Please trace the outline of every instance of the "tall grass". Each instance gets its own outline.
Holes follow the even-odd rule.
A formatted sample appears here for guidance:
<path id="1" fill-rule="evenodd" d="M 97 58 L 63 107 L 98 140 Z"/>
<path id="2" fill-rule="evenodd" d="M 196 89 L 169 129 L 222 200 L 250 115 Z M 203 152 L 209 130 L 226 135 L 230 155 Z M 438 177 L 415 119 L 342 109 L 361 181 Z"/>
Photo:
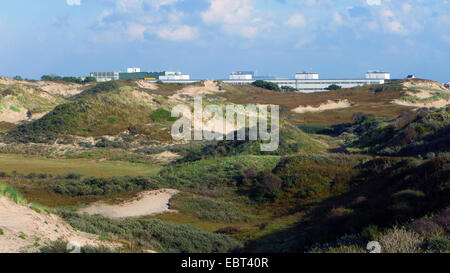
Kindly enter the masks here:
<path id="1" fill-rule="evenodd" d="M 14 188 L 6 185 L 6 184 L 0 182 L 0 197 L 2 197 L 4 196 L 10 199 L 16 203 L 23 205 L 28 205 L 28 203 L 26 199 Z"/>

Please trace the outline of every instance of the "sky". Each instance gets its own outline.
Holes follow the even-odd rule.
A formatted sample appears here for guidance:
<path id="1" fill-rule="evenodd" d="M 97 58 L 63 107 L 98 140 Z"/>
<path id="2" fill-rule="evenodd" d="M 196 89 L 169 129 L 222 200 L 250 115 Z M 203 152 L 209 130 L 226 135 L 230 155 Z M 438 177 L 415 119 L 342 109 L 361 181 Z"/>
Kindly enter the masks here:
<path id="1" fill-rule="evenodd" d="M 0 75 L 11 77 L 17 75 L 28 78 L 38 79 L 45 74 L 56 74 L 64 76 L 85 76 L 94 71 L 126 71 L 127 67 L 141 67 L 143 71 L 180 71 L 190 74 L 193 79 L 213 78 L 218 79 L 227 78 L 230 72 L 244 70 L 256 70 L 258 74 L 291 77 L 297 72 L 310 71 L 320 73 L 321 78 L 362 78 L 367 70 L 378 70 L 391 72 L 393 78 L 403 78 L 409 74 L 442 82 L 450 81 L 450 0 L 15 0 L 2 2 L 0 12 Z"/>

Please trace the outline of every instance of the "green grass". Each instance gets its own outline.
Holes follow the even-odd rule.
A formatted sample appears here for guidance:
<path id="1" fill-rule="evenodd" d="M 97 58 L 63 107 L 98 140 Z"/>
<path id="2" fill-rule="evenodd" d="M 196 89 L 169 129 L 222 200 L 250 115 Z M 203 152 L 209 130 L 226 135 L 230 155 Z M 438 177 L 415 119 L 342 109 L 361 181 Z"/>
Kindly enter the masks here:
<path id="1" fill-rule="evenodd" d="M 11 110 L 15 112 L 20 112 L 22 111 L 15 106 L 11 105 L 10 107 L 10 111 Z"/>
<path id="2" fill-rule="evenodd" d="M 113 236 L 128 241 L 135 246 L 139 246 L 143 249 L 149 249 L 169 253 L 223 253 L 230 252 L 241 245 L 238 242 L 226 236 L 206 232 L 190 226 L 167 223 L 152 219 L 134 219 L 114 220 L 99 216 L 79 215 L 75 213 L 61 211 L 60 216 L 75 228 L 79 229 L 86 232 L 105 236 Z"/>
<path id="3" fill-rule="evenodd" d="M 26 205 L 28 204 L 28 201 L 14 188 L 10 186 L 5 185 L 7 184 L 0 183 L 0 197 L 4 196 L 19 204 Z"/>
<path id="4" fill-rule="evenodd" d="M 150 115 L 150 119 L 154 122 L 171 121 L 176 121 L 177 119 L 178 118 L 171 117 L 171 112 L 161 108 L 159 108 L 159 109 L 155 111 Z"/>
<path id="5" fill-rule="evenodd" d="M 109 161 L 99 162 L 94 160 L 82 159 L 50 159 L 44 158 L 26 157 L 19 155 L 10 155 L 0 154 L 0 164 L 2 171 L 11 173 L 15 171 L 19 171 L 22 173 L 38 173 L 59 174 L 78 173 L 87 176 L 103 177 L 126 176 L 146 176 L 156 174 L 161 168 L 159 165 L 150 165 L 138 163 L 132 163 L 116 161 Z"/>

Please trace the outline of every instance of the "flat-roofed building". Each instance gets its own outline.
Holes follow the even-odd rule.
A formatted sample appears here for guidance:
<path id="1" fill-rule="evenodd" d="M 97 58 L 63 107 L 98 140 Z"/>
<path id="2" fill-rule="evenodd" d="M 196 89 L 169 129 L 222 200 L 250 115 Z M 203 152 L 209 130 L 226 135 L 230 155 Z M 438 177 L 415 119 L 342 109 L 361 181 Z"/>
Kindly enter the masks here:
<path id="1" fill-rule="evenodd" d="M 115 80 L 119 80 L 119 72 L 91 72 L 90 75 L 90 77 L 92 77 L 96 78 L 97 82 L 103 82 Z"/>
<path id="2" fill-rule="evenodd" d="M 314 73 L 305 72 L 301 73 L 296 73 L 295 78 L 295 79 L 302 80 L 317 80 L 319 79 L 319 75 L 318 73 Z"/>
<path id="3" fill-rule="evenodd" d="M 251 80 L 254 78 L 255 74 L 253 71 L 239 71 L 237 72 L 233 72 L 229 75 L 229 79 L 232 80 Z"/>
<path id="4" fill-rule="evenodd" d="M 175 81 L 179 80 L 183 81 L 190 80 L 190 75 L 186 74 L 182 74 L 181 72 L 173 72 L 167 71 L 163 73 L 165 74 L 160 76 L 159 75 L 159 80 L 164 81 Z"/>
<path id="5" fill-rule="evenodd" d="M 366 79 L 379 79 L 390 80 L 391 78 L 391 77 L 390 73 L 386 72 L 374 71 L 370 71 L 366 73 Z"/>
<path id="6" fill-rule="evenodd" d="M 127 68 L 127 73 L 137 73 L 141 72 L 141 68 L 135 67 L 131 67 L 133 68 Z"/>
<path id="7" fill-rule="evenodd" d="M 280 88 L 285 87 L 290 87 L 296 89 L 300 92 L 307 93 L 321 92 L 328 91 L 328 88 L 332 85 L 337 85 L 343 88 L 351 88 L 361 86 L 377 84 L 384 84 L 386 80 L 383 78 L 350 79 L 319 79 L 319 74 L 315 73 L 308 73 L 297 73 L 294 79 L 285 78 L 269 77 L 256 77 L 252 79 L 235 79 L 221 80 L 225 83 L 233 85 L 247 85 L 251 84 L 257 80 L 262 80 L 273 83 L 277 84 Z"/>

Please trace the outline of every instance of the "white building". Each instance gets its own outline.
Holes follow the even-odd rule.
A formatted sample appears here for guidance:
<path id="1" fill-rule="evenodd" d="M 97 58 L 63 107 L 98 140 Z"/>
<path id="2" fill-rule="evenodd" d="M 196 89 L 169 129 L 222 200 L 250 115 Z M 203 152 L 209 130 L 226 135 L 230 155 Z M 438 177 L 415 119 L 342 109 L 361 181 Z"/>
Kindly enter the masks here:
<path id="1" fill-rule="evenodd" d="M 296 73 L 295 78 L 295 79 L 300 80 L 318 80 L 319 78 L 319 74 L 317 73 L 310 73 L 305 72 L 301 73 Z"/>
<path id="2" fill-rule="evenodd" d="M 96 78 L 97 82 L 103 82 L 115 80 L 119 80 L 119 72 L 91 72 L 90 75 L 90 77 L 92 77 Z"/>
<path id="3" fill-rule="evenodd" d="M 366 79 L 382 79 L 387 80 L 391 79 L 391 77 L 390 73 L 386 72 L 372 71 L 370 71 L 366 73 Z"/>
<path id="4" fill-rule="evenodd" d="M 239 72 L 234 72 L 229 75 L 229 79 L 232 80 L 252 80 L 255 75 L 255 73 L 251 71 L 237 71 Z"/>
<path id="5" fill-rule="evenodd" d="M 182 74 L 181 72 L 171 72 L 167 71 L 166 73 L 165 71 L 163 76 L 159 76 L 159 80 L 164 81 L 179 81 L 190 80 L 190 75 L 186 74 Z"/>
<path id="6" fill-rule="evenodd" d="M 135 67 L 131 67 L 133 68 L 128 68 L 127 71 L 127 73 L 139 73 L 141 72 L 141 68 Z"/>
<path id="7" fill-rule="evenodd" d="M 385 74 L 383 79 L 380 75 L 376 75 L 378 78 L 355 79 L 319 79 L 319 74 L 315 73 L 298 73 L 295 75 L 295 79 L 269 78 L 261 78 L 261 80 L 277 84 L 280 88 L 285 86 L 297 89 L 299 92 L 308 93 L 320 92 L 329 91 L 326 89 L 332 85 L 337 85 L 343 88 L 351 88 L 361 86 L 377 84 L 384 84 L 386 80 L 385 77 L 390 77 L 390 73 L 382 73 Z M 248 85 L 253 83 L 256 79 L 229 79 L 222 82 L 233 85 Z"/>

